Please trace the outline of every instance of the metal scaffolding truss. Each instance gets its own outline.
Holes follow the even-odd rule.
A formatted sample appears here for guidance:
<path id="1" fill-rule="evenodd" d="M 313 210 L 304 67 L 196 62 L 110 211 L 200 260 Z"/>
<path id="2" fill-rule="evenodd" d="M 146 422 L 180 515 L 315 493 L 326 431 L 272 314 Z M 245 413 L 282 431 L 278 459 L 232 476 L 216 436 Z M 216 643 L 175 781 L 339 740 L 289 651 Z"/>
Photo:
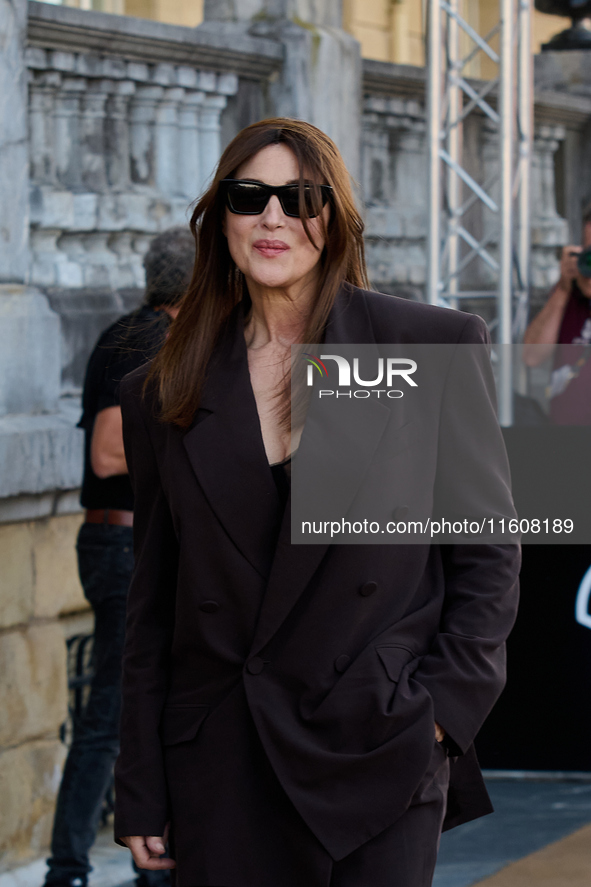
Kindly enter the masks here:
<path id="1" fill-rule="evenodd" d="M 532 138 L 532 65 L 530 45 L 530 0 L 499 0 L 499 21 L 486 35 L 480 35 L 463 16 L 463 0 L 429 0 L 428 41 L 428 101 L 429 215 L 427 300 L 457 309 L 462 299 L 496 298 L 496 316 L 491 326 L 499 343 L 507 344 L 520 339 L 526 322 L 529 279 L 530 229 L 529 221 Z M 487 125 L 498 130 L 494 143 L 499 156 L 493 173 L 481 182 L 463 166 L 463 136 L 466 120 L 470 114 L 485 115 Z M 495 65 L 496 76 L 489 80 L 468 80 L 468 66 L 481 52 Z M 462 288 L 462 278 L 483 279 L 469 266 L 482 261 L 488 270 L 489 288 Z M 488 219 L 479 236 L 470 230 L 465 217 L 479 203 Z M 502 369 L 501 412 L 510 408 L 511 367 Z"/>

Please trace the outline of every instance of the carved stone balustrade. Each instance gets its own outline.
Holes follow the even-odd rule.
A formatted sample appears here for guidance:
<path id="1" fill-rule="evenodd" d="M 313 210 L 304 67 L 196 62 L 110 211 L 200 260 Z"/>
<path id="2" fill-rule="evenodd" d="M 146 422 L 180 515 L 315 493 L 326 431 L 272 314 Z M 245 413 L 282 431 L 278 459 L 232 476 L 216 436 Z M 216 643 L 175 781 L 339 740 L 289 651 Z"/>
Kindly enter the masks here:
<path id="1" fill-rule="evenodd" d="M 227 23 L 206 23 L 198 28 L 188 28 L 120 15 L 112 15 L 29 0 L 26 24 L 29 136 L 23 143 L 23 182 L 27 180 L 26 159 L 28 153 L 29 213 L 18 211 L 30 229 L 24 257 L 30 283 L 42 288 L 61 324 L 61 394 L 78 396 L 88 356 L 100 332 L 119 315 L 134 308 L 141 299 L 144 286 L 143 258 L 154 235 L 172 225 L 187 224 L 192 204 L 205 187 L 224 146 L 242 126 L 273 113 L 267 108 L 268 86 L 282 68 L 285 48 L 277 40 L 254 36 Z"/>
<path id="2" fill-rule="evenodd" d="M 229 96 L 237 94 L 238 78 L 234 73 L 218 73 L 182 65 L 147 63 L 30 47 L 27 56 L 30 96 L 30 153 L 32 282 L 43 287 L 106 287 L 112 289 L 143 285 L 142 254 L 147 236 L 175 224 L 186 224 L 188 205 L 202 192 L 221 152 L 221 116 Z"/>
<path id="3" fill-rule="evenodd" d="M 374 287 L 386 292 L 399 292 L 406 296 L 420 295 L 425 280 L 427 216 L 427 171 L 425 133 L 425 72 L 422 68 L 364 60 L 364 95 L 361 140 L 361 187 L 366 209 L 366 247 L 370 276 Z M 582 91 L 573 75 L 570 93 L 553 88 L 553 68 L 545 64 L 544 90 L 536 90 L 534 110 L 535 132 L 532 166 L 532 197 L 531 218 L 532 240 L 531 283 L 534 299 L 543 299 L 558 277 L 560 246 L 579 239 L 581 210 L 591 199 L 591 176 L 587 164 L 591 142 L 591 100 Z M 464 126 L 464 165 L 478 182 L 487 181 L 494 197 L 498 170 L 498 131 L 483 115 L 472 114 Z M 497 223 L 491 211 L 477 202 L 465 218 L 471 232 L 477 237 L 489 235 L 489 250 L 494 257 L 496 249 Z M 468 266 L 461 281 L 464 289 L 495 289 L 495 272 L 479 260 Z M 489 307 L 481 301 L 463 306 L 493 318 L 494 297 Z M 561 90 L 566 88 L 560 79 L 554 78 Z"/>
<path id="4" fill-rule="evenodd" d="M 424 108 L 416 99 L 394 96 L 366 95 L 364 100 L 361 151 L 362 173 L 362 190 L 366 206 L 366 246 L 370 277 L 375 287 L 387 292 L 400 291 L 400 285 L 423 286 L 425 279 L 426 257 L 425 253 L 426 209 L 426 188 L 425 119 Z"/>
<path id="5" fill-rule="evenodd" d="M 557 261 L 560 250 L 570 239 L 568 222 L 557 212 L 555 155 L 567 135 L 564 125 L 546 125 L 536 126 L 534 141 L 534 151 L 532 159 L 532 287 L 547 288 L 556 283 L 559 275 Z"/>

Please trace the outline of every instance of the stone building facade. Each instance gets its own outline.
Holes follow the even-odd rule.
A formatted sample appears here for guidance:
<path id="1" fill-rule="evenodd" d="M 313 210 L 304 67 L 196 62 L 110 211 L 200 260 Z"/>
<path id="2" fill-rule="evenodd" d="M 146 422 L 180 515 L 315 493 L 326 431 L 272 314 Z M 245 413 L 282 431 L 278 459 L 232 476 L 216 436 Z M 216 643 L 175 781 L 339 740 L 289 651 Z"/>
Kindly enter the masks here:
<path id="1" fill-rule="evenodd" d="M 366 220 L 366 244 L 373 286 L 384 291 L 420 298 L 425 278 L 426 191 L 425 140 L 425 73 L 422 67 L 362 59 L 359 44 L 343 27 L 343 9 L 339 0 L 274 0 L 274 15 L 261 14 L 268 4 L 255 0 L 243 4 L 204 2 L 204 23 L 195 29 L 23 0 L 0 0 L 0 87 L 2 120 L 0 141 L 0 568 L 0 873 L 45 853 L 65 749 L 58 736 L 67 707 L 66 638 L 93 628 L 76 574 L 74 543 L 80 521 L 81 433 L 76 427 L 85 361 L 101 329 L 141 299 L 143 280 L 141 258 L 155 232 L 186 221 L 188 209 L 205 184 L 224 145 L 245 124 L 272 114 L 298 115 L 319 125 L 337 141 L 356 180 Z M 548 54 L 536 58 L 536 132 L 532 220 L 534 294 L 542 295 L 557 276 L 556 248 L 579 235 L 581 206 L 591 198 L 591 98 L 582 84 L 591 82 L 588 57 L 584 53 Z M 465 137 L 473 169 L 493 163 L 496 134 L 479 120 Z M 487 222 L 475 214 L 475 227 Z"/>
<path id="2" fill-rule="evenodd" d="M 421 65 L 425 63 L 424 36 L 427 14 L 427 4 L 416 0 L 341 0 L 342 16 L 342 27 L 359 40 L 363 57 L 402 64 Z M 69 7 L 144 18 L 165 23 L 196 27 L 204 21 L 204 0 L 47 0 L 52 3 Z M 488 33 L 498 17 L 498 0 L 460 0 L 459 9 L 470 25 L 481 34 Z M 538 53 L 541 45 L 566 27 L 561 17 L 544 14 L 532 8 L 531 48 L 533 53 Z M 487 76 L 488 60 L 481 56 L 475 60 L 470 72 L 471 76 Z M 257 10 L 273 11 L 273 0 L 268 0 L 263 4 L 258 4 Z M 248 9 L 248 0 L 234 0 L 235 5 Z M 302 20 L 306 20 L 307 11 L 304 4 Z M 232 8 L 231 2 L 226 3 L 226 8 Z"/>

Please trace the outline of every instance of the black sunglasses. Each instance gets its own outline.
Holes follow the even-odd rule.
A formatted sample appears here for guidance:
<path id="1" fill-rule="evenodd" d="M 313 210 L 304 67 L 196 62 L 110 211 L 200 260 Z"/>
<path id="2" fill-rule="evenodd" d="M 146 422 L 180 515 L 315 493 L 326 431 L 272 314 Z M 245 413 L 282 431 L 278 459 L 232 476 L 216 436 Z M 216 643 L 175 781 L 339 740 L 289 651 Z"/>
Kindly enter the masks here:
<path id="1" fill-rule="evenodd" d="M 272 195 L 277 195 L 284 214 L 291 217 L 300 217 L 299 200 L 300 190 L 298 184 L 289 184 L 281 186 L 272 186 L 259 182 L 247 180 L 225 179 L 220 183 L 225 189 L 227 205 L 231 213 L 257 215 L 262 213 L 267 205 Z M 320 185 L 304 184 L 303 191 L 305 215 L 309 218 L 315 218 L 319 213 L 317 194 L 321 200 L 321 206 L 324 207 L 329 199 L 332 189 L 330 185 Z"/>

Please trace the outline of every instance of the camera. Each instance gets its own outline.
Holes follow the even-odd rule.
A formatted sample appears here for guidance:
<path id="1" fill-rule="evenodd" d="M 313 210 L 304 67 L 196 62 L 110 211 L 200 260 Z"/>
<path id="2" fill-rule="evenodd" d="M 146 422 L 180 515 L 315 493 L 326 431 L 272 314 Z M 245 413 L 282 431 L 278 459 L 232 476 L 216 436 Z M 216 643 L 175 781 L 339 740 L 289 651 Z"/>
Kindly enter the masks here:
<path id="1" fill-rule="evenodd" d="M 586 278 L 591 278 L 591 247 L 587 247 L 578 255 L 577 268 L 581 275 Z"/>

